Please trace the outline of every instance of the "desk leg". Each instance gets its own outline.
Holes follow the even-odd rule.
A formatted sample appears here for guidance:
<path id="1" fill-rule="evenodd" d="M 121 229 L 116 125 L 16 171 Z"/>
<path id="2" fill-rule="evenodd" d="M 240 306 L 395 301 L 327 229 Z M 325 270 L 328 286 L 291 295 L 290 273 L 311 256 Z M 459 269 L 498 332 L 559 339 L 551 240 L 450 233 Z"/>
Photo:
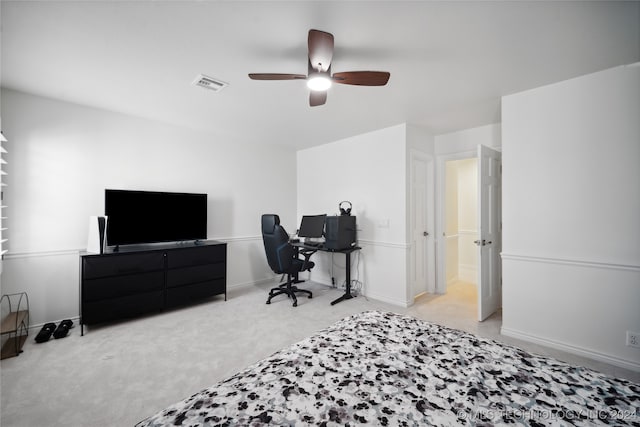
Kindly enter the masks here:
<path id="1" fill-rule="evenodd" d="M 330 303 L 334 305 L 342 301 L 354 298 L 354 297 L 351 293 L 351 264 L 350 257 L 351 253 L 346 251 L 345 255 L 346 259 L 346 285 L 345 294 Z"/>
<path id="2" fill-rule="evenodd" d="M 295 284 L 296 284 L 304 282 L 306 281 L 304 280 L 299 279 L 299 272 L 295 272 L 292 278 L 292 283 Z M 295 257 L 297 258 L 299 254 L 299 248 L 297 247 L 295 247 Z"/>

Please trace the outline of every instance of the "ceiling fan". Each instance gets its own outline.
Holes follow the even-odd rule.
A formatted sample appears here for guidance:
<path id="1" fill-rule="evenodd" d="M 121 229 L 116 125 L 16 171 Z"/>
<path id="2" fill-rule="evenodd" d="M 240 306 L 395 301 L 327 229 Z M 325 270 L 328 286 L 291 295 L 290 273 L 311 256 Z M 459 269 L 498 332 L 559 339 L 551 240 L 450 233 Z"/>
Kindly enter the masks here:
<path id="1" fill-rule="evenodd" d="M 252 73 L 248 76 L 254 80 L 306 80 L 308 86 L 311 91 L 309 101 L 311 107 L 325 104 L 327 97 L 327 91 L 333 82 L 342 84 L 366 86 L 385 86 L 390 78 L 390 72 L 372 71 L 350 71 L 331 74 L 331 64 L 334 48 L 334 38 L 332 34 L 318 30 L 310 29 L 308 36 L 308 74 L 262 73 Z"/>

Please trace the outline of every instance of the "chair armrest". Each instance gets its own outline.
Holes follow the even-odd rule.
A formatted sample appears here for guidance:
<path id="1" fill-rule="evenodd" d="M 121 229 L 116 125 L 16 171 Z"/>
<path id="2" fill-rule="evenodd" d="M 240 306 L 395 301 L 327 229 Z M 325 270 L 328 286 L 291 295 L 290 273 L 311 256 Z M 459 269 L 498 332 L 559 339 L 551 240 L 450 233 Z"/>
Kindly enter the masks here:
<path id="1" fill-rule="evenodd" d="M 306 270 L 307 267 L 306 267 L 312 255 L 318 251 L 316 250 L 304 249 L 299 251 L 299 253 L 303 255 L 304 259 L 303 263 L 302 270 Z"/>

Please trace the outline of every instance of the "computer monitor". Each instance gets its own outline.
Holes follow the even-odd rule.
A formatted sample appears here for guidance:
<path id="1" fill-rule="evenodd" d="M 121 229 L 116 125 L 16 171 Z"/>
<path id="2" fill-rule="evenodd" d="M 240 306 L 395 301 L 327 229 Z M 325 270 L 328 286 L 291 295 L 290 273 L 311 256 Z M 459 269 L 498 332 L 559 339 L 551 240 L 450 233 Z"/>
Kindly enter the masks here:
<path id="1" fill-rule="evenodd" d="M 298 234 L 299 237 L 312 238 L 319 238 L 323 237 L 324 233 L 324 226 L 325 222 L 326 214 L 320 215 L 303 215 Z"/>

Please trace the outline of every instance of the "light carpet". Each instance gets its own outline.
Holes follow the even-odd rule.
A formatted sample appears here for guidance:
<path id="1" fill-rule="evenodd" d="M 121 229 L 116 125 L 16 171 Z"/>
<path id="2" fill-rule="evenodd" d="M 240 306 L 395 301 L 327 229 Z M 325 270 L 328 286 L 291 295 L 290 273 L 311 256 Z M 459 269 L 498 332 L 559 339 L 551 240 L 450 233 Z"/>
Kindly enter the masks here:
<path id="1" fill-rule="evenodd" d="M 267 291 L 275 284 L 266 284 L 229 289 L 227 302 L 223 297 L 216 297 L 207 302 L 158 314 L 116 323 L 85 328 L 85 336 L 81 338 L 79 326 L 72 329 L 68 337 L 39 344 L 30 336 L 21 356 L 1 361 L 0 422 L 3 427 L 18 426 L 130 426 L 167 406 L 211 385 L 347 316 L 369 310 L 380 310 L 407 314 L 480 335 L 518 345 L 528 350 L 592 368 L 607 374 L 639 381 L 636 373 L 598 362 L 500 336 L 499 331 L 501 321 L 499 313 L 481 324 L 476 321 L 473 294 L 475 287 L 464 283 L 449 289 L 448 295 L 423 297 L 412 307 L 404 309 L 360 296 L 333 306 L 329 303 L 340 295 L 341 291 L 311 282 L 300 285 L 315 292 L 313 298 L 300 297 L 294 309 L 284 295 L 273 299 L 272 304 L 266 306 Z"/>

